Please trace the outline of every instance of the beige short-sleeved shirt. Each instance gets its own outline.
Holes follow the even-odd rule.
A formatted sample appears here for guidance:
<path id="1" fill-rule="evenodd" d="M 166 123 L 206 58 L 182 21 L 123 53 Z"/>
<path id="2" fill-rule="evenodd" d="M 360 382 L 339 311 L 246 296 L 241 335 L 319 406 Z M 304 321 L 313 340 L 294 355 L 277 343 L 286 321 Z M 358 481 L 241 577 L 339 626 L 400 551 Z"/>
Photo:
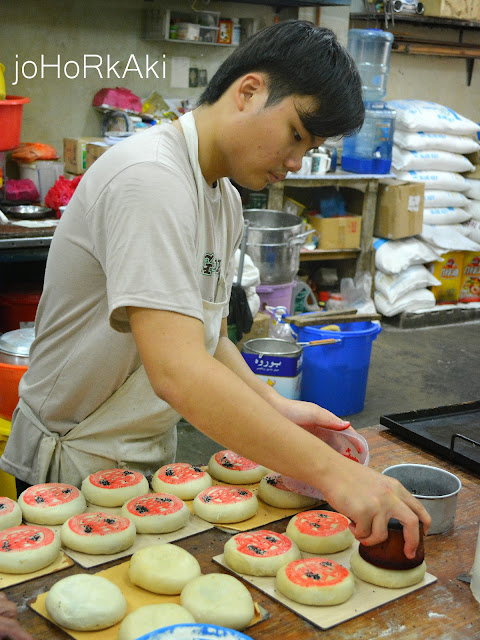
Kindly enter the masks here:
<path id="1" fill-rule="evenodd" d="M 225 275 L 229 295 L 233 277 L 234 253 L 240 242 L 243 229 L 242 209 L 239 194 L 228 179 L 223 179 L 213 188 L 204 182 L 206 218 L 205 247 L 197 247 L 198 202 L 196 186 L 183 135 L 172 125 L 161 125 L 131 137 L 114 147 L 95 162 L 82 179 L 54 235 L 47 262 L 44 289 L 36 317 L 36 336 L 30 354 L 30 365 L 21 382 L 19 393 L 48 429 L 63 435 L 103 404 L 140 364 L 140 358 L 128 325 L 126 307 L 135 306 L 174 311 L 203 320 L 202 299 L 213 301 L 219 274 Z M 0 462 L 3 469 L 28 482 L 35 462 L 35 452 L 41 436 L 24 415 L 17 411 L 4 455 Z M 204 257 L 202 273 L 198 271 L 197 251 Z M 223 314 L 228 316 L 228 303 Z"/>

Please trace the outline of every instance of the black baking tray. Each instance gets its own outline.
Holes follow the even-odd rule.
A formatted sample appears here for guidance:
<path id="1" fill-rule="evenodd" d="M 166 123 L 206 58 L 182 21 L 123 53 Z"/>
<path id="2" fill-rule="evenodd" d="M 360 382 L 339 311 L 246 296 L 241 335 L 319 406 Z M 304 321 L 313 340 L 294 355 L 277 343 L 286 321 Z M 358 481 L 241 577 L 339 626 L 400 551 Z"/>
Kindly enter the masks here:
<path id="1" fill-rule="evenodd" d="M 380 423 L 388 428 L 393 432 L 411 442 L 419 445 L 432 452 L 472 471 L 480 474 L 480 401 L 475 401 L 455 405 L 451 405 L 381 416 Z"/>

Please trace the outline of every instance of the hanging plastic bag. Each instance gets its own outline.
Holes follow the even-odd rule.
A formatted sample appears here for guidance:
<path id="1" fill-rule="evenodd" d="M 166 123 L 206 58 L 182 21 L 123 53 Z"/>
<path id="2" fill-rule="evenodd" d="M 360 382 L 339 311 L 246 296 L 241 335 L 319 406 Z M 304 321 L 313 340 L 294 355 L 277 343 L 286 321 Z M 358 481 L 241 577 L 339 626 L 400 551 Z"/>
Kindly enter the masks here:
<path id="1" fill-rule="evenodd" d="M 265 309 L 270 315 L 270 324 L 269 335 L 271 338 L 282 339 L 291 342 L 296 342 L 296 335 L 293 330 L 292 325 L 288 324 L 283 321 L 283 316 L 288 315 L 287 308 L 282 306 L 274 307 L 266 305 Z"/>

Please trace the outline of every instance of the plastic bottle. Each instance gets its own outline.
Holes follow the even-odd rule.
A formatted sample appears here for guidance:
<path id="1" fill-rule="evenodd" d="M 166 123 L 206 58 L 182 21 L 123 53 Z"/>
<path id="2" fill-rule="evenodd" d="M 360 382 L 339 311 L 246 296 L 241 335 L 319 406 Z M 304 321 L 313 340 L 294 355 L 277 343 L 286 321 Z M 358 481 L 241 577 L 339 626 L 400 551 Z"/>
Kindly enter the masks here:
<path id="1" fill-rule="evenodd" d="M 389 70 L 391 49 L 394 38 L 393 34 L 377 29 L 351 29 L 348 33 L 348 43 L 347 47 L 359 70 L 362 80 L 362 87 L 364 100 L 382 100 L 386 94 L 386 88 Z"/>

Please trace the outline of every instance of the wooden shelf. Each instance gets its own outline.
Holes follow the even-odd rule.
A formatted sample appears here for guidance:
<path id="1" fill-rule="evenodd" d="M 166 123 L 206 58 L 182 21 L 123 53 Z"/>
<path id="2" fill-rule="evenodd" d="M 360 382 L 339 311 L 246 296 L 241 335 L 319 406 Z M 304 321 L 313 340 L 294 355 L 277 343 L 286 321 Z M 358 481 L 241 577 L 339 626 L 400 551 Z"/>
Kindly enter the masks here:
<path id="1" fill-rule="evenodd" d="M 309 262 L 323 260 L 334 260 L 357 259 L 360 253 L 360 248 L 356 249 L 342 250 L 318 250 L 320 249 L 310 250 L 302 249 L 300 253 L 300 262 Z"/>
<path id="2" fill-rule="evenodd" d="M 480 23 L 459 19 L 435 17 L 431 16 L 399 14 L 395 13 L 393 22 L 390 18 L 389 23 L 393 26 L 398 22 L 403 22 L 431 28 L 440 27 L 447 27 L 454 28 L 458 30 L 467 29 L 480 30 Z M 377 27 L 385 27 L 385 13 L 365 12 L 367 13 L 350 13 L 350 20 L 354 20 L 372 22 Z"/>

